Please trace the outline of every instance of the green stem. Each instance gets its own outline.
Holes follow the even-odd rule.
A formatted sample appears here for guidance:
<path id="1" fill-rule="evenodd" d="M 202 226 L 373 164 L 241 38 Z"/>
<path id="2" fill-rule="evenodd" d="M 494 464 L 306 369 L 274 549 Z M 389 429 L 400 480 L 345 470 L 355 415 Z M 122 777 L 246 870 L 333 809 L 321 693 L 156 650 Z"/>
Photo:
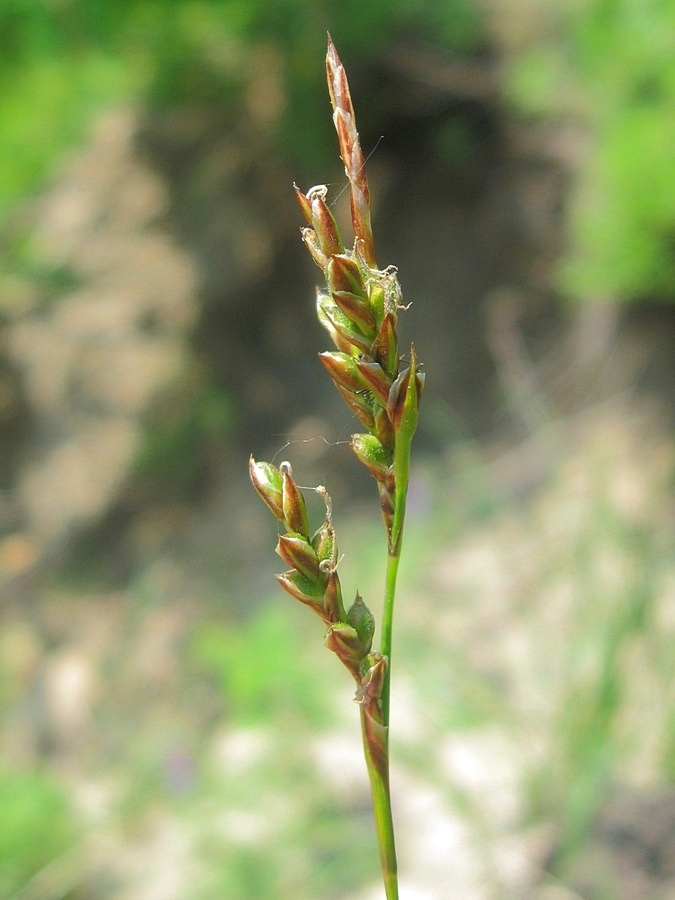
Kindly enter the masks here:
<path id="1" fill-rule="evenodd" d="M 405 509 L 405 493 L 400 493 L 397 486 L 398 501 L 393 522 L 399 519 L 398 536 L 395 547 L 389 549 L 386 573 L 381 645 L 381 653 L 387 657 L 388 663 L 383 683 L 380 704 L 382 719 L 380 746 L 376 747 L 367 728 L 367 712 L 363 707 L 361 712 L 365 757 L 370 779 L 376 831 L 379 845 L 381 867 L 387 900 L 398 900 L 397 866 L 389 784 L 389 766 L 388 743 L 390 699 L 390 686 L 393 619 L 397 578 L 401 547 L 402 526 Z"/>
<path id="2" fill-rule="evenodd" d="M 381 646 L 381 653 L 389 659 L 382 689 L 382 713 L 384 726 L 388 727 L 389 723 L 390 691 L 393 620 L 397 578 L 402 546 L 402 542 L 409 478 L 412 442 L 417 424 L 417 412 L 418 400 L 416 380 L 416 360 L 414 346 L 411 350 L 411 374 L 406 392 L 402 415 L 397 428 L 394 455 L 394 474 L 395 478 L 394 511 L 390 533 L 388 537 L 388 557 L 385 582 Z"/>
<path id="3" fill-rule="evenodd" d="M 385 580 L 385 589 L 382 624 L 381 651 L 382 655 L 387 657 L 388 663 L 383 683 L 381 703 L 383 721 L 384 727 L 389 727 L 390 691 L 391 661 L 393 632 L 393 621 L 397 578 L 400 556 L 400 539 L 395 553 L 389 552 Z"/>
<path id="4" fill-rule="evenodd" d="M 370 780 L 375 825 L 378 843 L 382 876 L 387 900 L 398 900 L 398 880 L 394 830 L 389 785 L 388 735 L 386 727 L 375 722 L 366 707 L 361 706 L 361 719 L 364 753 Z"/>
<path id="5" fill-rule="evenodd" d="M 398 570 L 400 561 L 409 477 L 412 439 L 417 425 L 418 394 L 416 377 L 417 371 L 414 347 L 411 347 L 411 364 L 400 416 L 396 416 L 396 438 L 394 454 L 394 512 L 388 539 L 388 558 L 386 570 L 381 645 L 381 653 L 387 660 L 380 699 L 374 710 L 362 705 L 361 716 L 365 756 L 370 778 L 376 829 L 380 854 L 381 867 L 387 900 L 398 900 L 397 866 L 389 784 L 389 755 L 388 750 L 389 728 L 391 663 L 394 608 Z"/>
<path id="6" fill-rule="evenodd" d="M 381 724 L 374 721 L 366 706 L 361 706 L 361 719 L 365 759 L 370 779 L 375 825 L 379 849 L 381 869 L 387 900 L 398 900 L 398 884 L 395 842 L 389 783 L 388 727 L 389 723 L 390 670 L 394 604 L 401 543 L 399 539 L 395 553 L 389 552 L 386 574 L 381 646 L 381 651 L 388 661 L 383 683 L 379 709 Z"/>
<path id="7" fill-rule="evenodd" d="M 396 553 L 389 553 L 386 573 L 384 610 L 382 629 L 381 652 L 387 657 L 388 663 L 383 683 L 380 704 L 382 724 L 376 725 L 364 706 L 361 710 L 361 719 L 365 757 L 370 779 L 375 825 L 379 848 L 381 869 L 387 900 L 398 900 L 398 883 L 394 831 L 389 784 L 388 728 L 389 722 L 390 672 L 394 604 L 401 543 L 399 539 Z"/>
<path id="8" fill-rule="evenodd" d="M 394 832 L 389 785 L 389 755 L 388 751 L 391 665 L 394 608 L 398 570 L 400 561 L 409 477 L 411 445 L 417 422 L 417 401 L 415 357 L 413 347 L 412 352 L 411 375 L 406 392 L 403 412 L 397 431 L 394 458 L 395 487 L 393 520 L 388 538 L 388 558 L 386 571 L 381 644 L 381 653 L 388 660 L 377 710 L 378 722 L 366 706 L 362 706 L 361 716 L 365 757 L 369 774 L 382 873 L 387 900 L 398 900 L 398 884 Z"/>

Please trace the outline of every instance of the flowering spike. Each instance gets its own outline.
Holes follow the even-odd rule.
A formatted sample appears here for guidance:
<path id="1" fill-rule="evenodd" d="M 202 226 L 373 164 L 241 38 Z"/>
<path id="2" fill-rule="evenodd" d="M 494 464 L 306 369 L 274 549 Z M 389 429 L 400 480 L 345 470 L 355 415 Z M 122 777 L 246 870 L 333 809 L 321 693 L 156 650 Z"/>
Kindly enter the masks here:
<path id="1" fill-rule="evenodd" d="M 398 897 L 395 848 L 389 789 L 388 752 L 389 697 L 389 664 L 392 640 L 393 608 L 409 478 L 411 444 L 417 421 L 417 406 L 425 377 L 418 370 L 413 346 L 410 367 L 401 374 L 397 338 L 397 321 L 402 299 L 395 266 L 380 270 L 376 264 L 371 224 L 370 195 L 351 96 L 345 71 L 329 35 L 326 68 L 335 129 L 349 185 L 354 248 L 346 250 L 327 200 L 327 186 L 319 185 L 304 193 L 294 184 L 296 197 L 306 223 L 301 236 L 312 258 L 324 273 L 327 288 L 317 292 L 317 316 L 335 344 L 336 352 L 320 353 L 320 359 L 343 398 L 368 432 L 353 435 L 350 446 L 375 477 L 386 534 L 388 555 L 380 652 L 371 652 L 375 621 L 358 593 L 347 613 L 344 609 L 340 579 L 337 573 L 338 553 L 330 499 L 322 486 L 315 488 L 326 502 L 326 519 L 310 538 L 306 503 L 287 462 L 277 467 L 250 459 L 249 468 L 254 486 L 287 533 L 278 537 L 277 553 L 292 568 L 276 577 L 284 590 L 316 612 L 328 626 L 326 645 L 338 655 L 357 681 L 356 701 L 360 704 L 364 750 L 370 777 L 386 897 Z"/>
<path id="2" fill-rule="evenodd" d="M 332 105 L 334 110 L 333 119 L 338 137 L 340 152 L 350 184 L 350 196 L 351 214 L 357 249 L 367 265 L 376 268 L 376 264 L 370 214 L 370 194 L 365 169 L 365 163 L 356 126 L 355 115 L 346 74 L 332 41 L 329 36 L 326 61 L 328 86 Z"/>

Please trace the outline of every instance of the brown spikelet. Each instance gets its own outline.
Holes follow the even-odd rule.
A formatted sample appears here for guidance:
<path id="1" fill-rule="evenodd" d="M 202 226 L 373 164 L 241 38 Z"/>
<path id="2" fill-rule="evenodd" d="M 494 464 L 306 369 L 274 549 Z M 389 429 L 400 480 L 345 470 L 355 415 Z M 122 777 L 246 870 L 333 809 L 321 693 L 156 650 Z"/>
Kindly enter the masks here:
<path id="1" fill-rule="evenodd" d="M 365 162 L 361 148 L 356 123 L 355 115 L 345 71 L 329 34 L 326 62 L 328 88 L 334 112 L 333 119 L 338 137 L 340 153 L 350 185 L 351 214 L 357 249 L 367 265 L 376 268 L 376 263 L 370 213 L 370 194 L 365 169 Z"/>

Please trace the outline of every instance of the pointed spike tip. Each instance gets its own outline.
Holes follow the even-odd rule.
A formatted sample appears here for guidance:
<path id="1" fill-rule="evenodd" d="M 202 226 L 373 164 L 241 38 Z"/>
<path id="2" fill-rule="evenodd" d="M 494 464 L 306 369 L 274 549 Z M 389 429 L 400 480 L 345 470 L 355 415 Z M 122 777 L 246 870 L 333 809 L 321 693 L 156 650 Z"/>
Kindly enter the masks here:
<path id="1" fill-rule="evenodd" d="M 332 63 L 336 66 L 342 65 L 331 35 L 327 30 L 327 52 L 326 50 L 327 59 L 330 59 Z"/>

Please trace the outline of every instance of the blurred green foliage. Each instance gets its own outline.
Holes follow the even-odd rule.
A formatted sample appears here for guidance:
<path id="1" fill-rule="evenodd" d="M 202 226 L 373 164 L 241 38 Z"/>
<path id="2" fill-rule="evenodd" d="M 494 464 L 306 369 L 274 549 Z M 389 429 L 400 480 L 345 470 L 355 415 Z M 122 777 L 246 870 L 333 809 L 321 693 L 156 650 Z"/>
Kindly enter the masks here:
<path id="1" fill-rule="evenodd" d="M 0 773 L 0 890 L 0 897 L 11 897 L 24 886 L 27 880 L 71 846 L 76 834 L 75 819 L 64 789 L 55 779 L 36 770 L 24 773 L 4 771 Z"/>
<path id="2" fill-rule="evenodd" d="M 516 503 L 502 492 L 474 446 L 465 446 L 415 471 L 395 645 L 397 663 L 395 751 L 401 782 L 432 792 L 485 851 L 485 877 L 495 896 L 503 895 L 489 865 L 506 807 L 510 841 L 527 850 L 534 825 L 551 835 L 549 867 L 554 883 L 577 891 L 572 869 L 593 836 L 597 817 L 618 784 L 673 785 L 674 733 L 671 697 L 675 675 L 668 598 L 674 572 L 667 486 L 672 486 L 672 444 L 652 448 L 647 469 L 636 445 L 624 466 L 612 461 L 617 450 L 630 445 L 628 433 L 606 425 L 595 444 L 560 460 L 537 493 Z M 353 767 L 359 737 L 353 685 L 322 645 L 322 623 L 270 582 L 269 594 L 228 584 L 219 545 L 207 551 L 220 580 L 184 579 L 169 560 L 137 573 L 129 588 L 96 611 L 107 624 L 81 652 L 90 653 L 100 691 L 84 741 L 65 745 L 44 764 L 52 767 L 55 781 L 36 775 L 0 775 L 0 898 L 24 888 L 31 877 L 91 897 L 93 886 L 139 896 L 170 862 L 185 880 L 175 895 L 193 898 L 327 898 L 363 892 L 372 880 L 375 849 L 368 796 Z M 382 562 L 381 524 L 375 509 L 370 521 L 346 517 L 337 521 L 344 591 L 357 587 L 379 618 L 379 579 Z M 66 792 L 93 785 L 104 802 L 98 819 L 84 818 L 75 842 Z M 7 687 L 20 681 L 0 678 L 2 711 L 11 724 L 24 698 Z M 182 606 L 201 610 L 178 625 L 165 630 Z M 599 888 L 587 896 L 614 897 L 616 892 L 591 871 Z M 455 762 L 476 751 L 468 770 Z M 70 896 L 55 889 L 30 896 Z M 63 771 L 77 773 L 54 788 Z M 50 615 L 67 618 L 52 602 Z M 105 860 L 89 848 L 104 846 Z"/>
<path id="3" fill-rule="evenodd" d="M 325 128 L 325 88 L 316 71 L 322 64 L 326 31 L 330 29 L 343 54 L 367 59 L 389 52 L 395 40 L 414 32 L 452 53 L 468 53 L 481 39 L 480 17 L 470 0 L 402 0 L 393 6 L 384 0 L 277 0 L 273 4 L 246 0 L 68 0 L 50 4 L 39 0 L 6 0 L 0 7 L 0 134 L 0 219 L 19 200 L 34 191 L 51 172 L 62 153 L 82 136 L 94 110 L 123 101 L 158 105 L 183 103 L 224 109 L 235 128 L 242 104 L 252 102 L 245 90 L 260 63 L 255 51 L 267 46 L 277 50 L 282 68 L 284 117 L 278 121 L 278 149 L 304 162 L 333 152 L 332 138 Z"/>
<path id="4" fill-rule="evenodd" d="M 143 445 L 135 461 L 134 474 L 144 486 L 145 500 L 148 493 L 161 494 L 164 498 L 182 499 L 191 497 L 202 488 L 204 479 L 208 477 L 209 471 L 206 458 L 210 449 L 232 430 L 234 419 L 233 403 L 229 393 L 195 372 L 194 378 L 186 377 L 160 400 L 146 417 Z"/>
<path id="5" fill-rule="evenodd" d="M 569 249 L 561 268 L 561 288 L 578 299 L 675 300 L 675 166 L 672 159 L 675 142 L 675 5 L 669 0 L 593 0 L 583 3 L 565 0 L 552 10 L 549 4 L 535 0 L 532 12 L 538 27 L 534 28 L 527 48 L 512 61 L 509 90 L 523 111 L 537 116 L 582 121 L 588 132 L 589 144 L 569 206 L 570 222 Z"/>
<path id="6" fill-rule="evenodd" d="M 246 622 L 236 627 L 214 622 L 202 622 L 192 636 L 191 653 L 194 660 L 220 682 L 228 720 L 237 725 L 277 721 L 301 721 L 304 727 L 320 727 L 330 724 L 331 714 L 327 701 L 332 681 L 329 658 L 319 671 L 313 670 L 307 650 L 321 644 L 321 626 L 310 618 L 315 634 L 309 636 L 305 621 L 306 611 L 293 608 L 290 600 L 279 591 L 273 602 L 258 608 Z M 301 625 L 297 624 L 297 614 L 302 614 Z"/>
<path id="7" fill-rule="evenodd" d="M 369 809 L 351 809 L 329 790 L 306 755 L 298 752 L 297 730 L 294 742 L 274 750 L 255 771 L 236 776 L 237 786 L 228 778 L 209 784 L 214 809 L 205 816 L 206 827 L 198 844 L 198 856 L 206 865 L 203 879 L 191 889 L 191 896 L 203 900 L 224 897 L 233 900 L 248 900 L 252 897 L 292 900 L 349 896 L 371 882 L 373 877 L 373 855 L 377 853 Z M 267 836 L 251 841 L 224 840 L 209 824 L 226 808 L 244 811 L 242 821 L 251 815 L 266 824 Z"/>
<path id="8" fill-rule="evenodd" d="M 532 783 L 536 786 L 533 807 L 558 810 L 559 844 L 551 868 L 562 876 L 573 857 L 584 847 L 598 812 L 627 756 L 634 751 L 641 738 L 627 729 L 626 712 L 635 682 L 635 671 L 627 663 L 638 647 L 648 656 L 655 684 L 668 684 L 673 675 L 668 642 L 660 632 L 657 617 L 662 574 L 668 567 L 668 546 L 652 528 L 625 519 L 608 500 L 609 487 L 601 486 L 593 500 L 566 559 L 561 561 L 574 578 L 574 592 L 577 602 L 574 631 L 565 652 L 564 689 L 552 721 L 555 739 L 546 771 L 540 771 Z M 609 548 L 614 551 L 615 574 L 619 574 L 615 590 L 607 590 L 607 579 L 597 558 Z M 666 721 L 661 726 L 663 734 L 662 773 L 666 776 L 669 753 Z M 551 779 L 551 768 L 555 767 L 557 778 Z"/>
<path id="9" fill-rule="evenodd" d="M 400 0 L 395 5 L 382 0 L 279 0 L 271 4 L 246 0 L 68 0 L 53 5 L 36 0 L 6 0 L 0 7 L 0 134 L 0 219 L 48 178 L 68 148 L 82 138 L 95 110 L 120 102 L 156 105 L 188 104 L 210 107 L 237 129 L 245 105 L 260 102 L 250 84 L 266 64 L 278 67 L 280 111 L 268 136 L 274 152 L 302 167 L 318 167 L 334 159 L 333 136 L 325 126 L 325 89 L 316 69 L 321 66 L 326 29 L 354 68 L 391 53 L 397 42 L 414 38 L 452 57 L 475 54 L 485 47 L 487 30 L 481 5 L 471 0 Z M 527 12 L 513 2 L 512 20 L 531 18 L 526 45 L 514 53 L 509 78 L 510 93 L 522 110 L 537 116 L 582 120 L 591 138 L 571 200 L 569 249 L 561 267 L 561 289 L 578 298 L 675 300 L 675 177 L 671 154 L 675 141 L 675 7 L 670 0 L 591 0 L 587 3 L 565 0 L 553 9 L 541 0 L 532 0 Z"/>

